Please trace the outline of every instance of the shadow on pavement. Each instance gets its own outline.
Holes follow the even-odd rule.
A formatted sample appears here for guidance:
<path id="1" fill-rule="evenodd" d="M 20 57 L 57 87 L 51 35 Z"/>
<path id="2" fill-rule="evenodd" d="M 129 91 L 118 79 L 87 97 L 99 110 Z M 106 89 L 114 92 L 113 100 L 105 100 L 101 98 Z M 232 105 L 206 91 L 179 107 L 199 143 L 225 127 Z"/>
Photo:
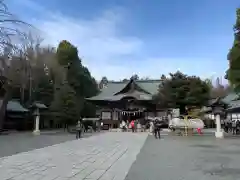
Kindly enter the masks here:
<path id="1" fill-rule="evenodd" d="M 30 151 L 36 149 L 42 148 L 53 145 L 66 142 L 67 141 L 75 140 L 76 138 L 75 134 L 71 134 L 66 132 L 59 132 L 55 133 L 47 132 L 40 134 L 42 135 L 35 136 L 31 133 L 30 132 L 26 132 L 24 133 L 16 133 L 0 136 L 0 157 L 8 156 L 23 152 Z M 102 132 L 97 132 L 99 133 L 84 133 L 82 138 L 87 138 L 91 136 L 97 135 Z"/>

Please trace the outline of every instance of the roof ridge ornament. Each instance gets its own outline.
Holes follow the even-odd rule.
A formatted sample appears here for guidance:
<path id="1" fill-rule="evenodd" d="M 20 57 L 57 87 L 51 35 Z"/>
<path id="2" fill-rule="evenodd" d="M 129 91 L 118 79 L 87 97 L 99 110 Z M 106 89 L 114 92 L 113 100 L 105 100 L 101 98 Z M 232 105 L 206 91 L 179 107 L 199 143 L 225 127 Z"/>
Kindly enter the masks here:
<path id="1" fill-rule="evenodd" d="M 130 91 L 128 91 L 132 93 L 135 89 L 135 83 L 133 78 L 130 83 L 131 83 L 130 86 Z"/>

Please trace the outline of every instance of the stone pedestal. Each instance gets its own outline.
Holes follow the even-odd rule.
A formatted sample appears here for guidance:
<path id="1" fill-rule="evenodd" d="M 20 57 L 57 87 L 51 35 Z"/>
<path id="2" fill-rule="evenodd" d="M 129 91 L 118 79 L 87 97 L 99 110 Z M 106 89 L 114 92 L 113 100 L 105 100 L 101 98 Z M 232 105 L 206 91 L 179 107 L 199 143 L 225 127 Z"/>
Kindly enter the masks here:
<path id="1" fill-rule="evenodd" d="M 221 129 L 221 125 L 220 114 L 218 114 L 215 116 L 216 120 L 216 128 L 215 137 L 218 138 L 223 138 L 224 136 L 224 134 L 222 130 Z"/>
<path id="2" fill-rule="evenodd" d="M 40 135 L 39 125 L 40 117 L 39 115 L 36 115 L 35 122 L 35 128 L 33 132 L 34 135 Z"/>
<path id="3" fill-rule="evenodd" d="M 40 130 L 34 130 L 33 133 L 35 135 L 40 135 Z"/>
<path id="4" fill-rule="evenodd" d="M 215 137 L 218 138 L 224 138 L 224 134 L 221 130 L 220 132 L 215 132 Z"/>

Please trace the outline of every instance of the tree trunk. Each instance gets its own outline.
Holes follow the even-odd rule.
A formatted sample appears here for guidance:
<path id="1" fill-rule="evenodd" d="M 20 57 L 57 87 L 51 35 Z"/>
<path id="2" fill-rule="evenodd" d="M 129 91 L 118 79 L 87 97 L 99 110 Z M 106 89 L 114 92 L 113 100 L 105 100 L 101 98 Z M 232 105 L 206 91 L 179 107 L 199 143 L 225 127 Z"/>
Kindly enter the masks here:
<path id="1" fill-rule="evenodd" d="M 0 109 L 0 131 L 4 130 L 3 129 L 4 124 L 5 120 L 6 110 L 10 95 L 10 91 L 8 88 L 7 90 L 4 96 L 3 95 L 2 103 Z"/>

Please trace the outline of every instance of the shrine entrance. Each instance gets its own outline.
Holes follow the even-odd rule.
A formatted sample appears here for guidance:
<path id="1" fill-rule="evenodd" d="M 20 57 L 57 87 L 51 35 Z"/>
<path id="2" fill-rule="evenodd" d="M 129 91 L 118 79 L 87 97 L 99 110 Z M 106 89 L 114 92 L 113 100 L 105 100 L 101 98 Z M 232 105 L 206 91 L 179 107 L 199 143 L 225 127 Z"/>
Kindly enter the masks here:
<path id="1" fill-rule="evenodd" d="M 125 122 L 129 121 L 136 120 L 144 118 L 144 112 L 141 111 L 136 109 L 137 110 L 129 110 L 123 111 L 121 112 L 122 118 L 122 120 L 127 121 Z"/>
<path id="2" fill-rule="evenodd" d="M 137 120 L 142 124 L 144 123 L 145 115 L 144 110 L 145 112 L 145 110 L 138 100 L 136 100 L 136 98 L 129 96 L 125 97 L 120 100 L 122 101 L 124 105 L 120 113 L 121 113 L 121 120 L 125 120 L 124 121 L 129 123 L 130 122 L 133 120 Z"/>

